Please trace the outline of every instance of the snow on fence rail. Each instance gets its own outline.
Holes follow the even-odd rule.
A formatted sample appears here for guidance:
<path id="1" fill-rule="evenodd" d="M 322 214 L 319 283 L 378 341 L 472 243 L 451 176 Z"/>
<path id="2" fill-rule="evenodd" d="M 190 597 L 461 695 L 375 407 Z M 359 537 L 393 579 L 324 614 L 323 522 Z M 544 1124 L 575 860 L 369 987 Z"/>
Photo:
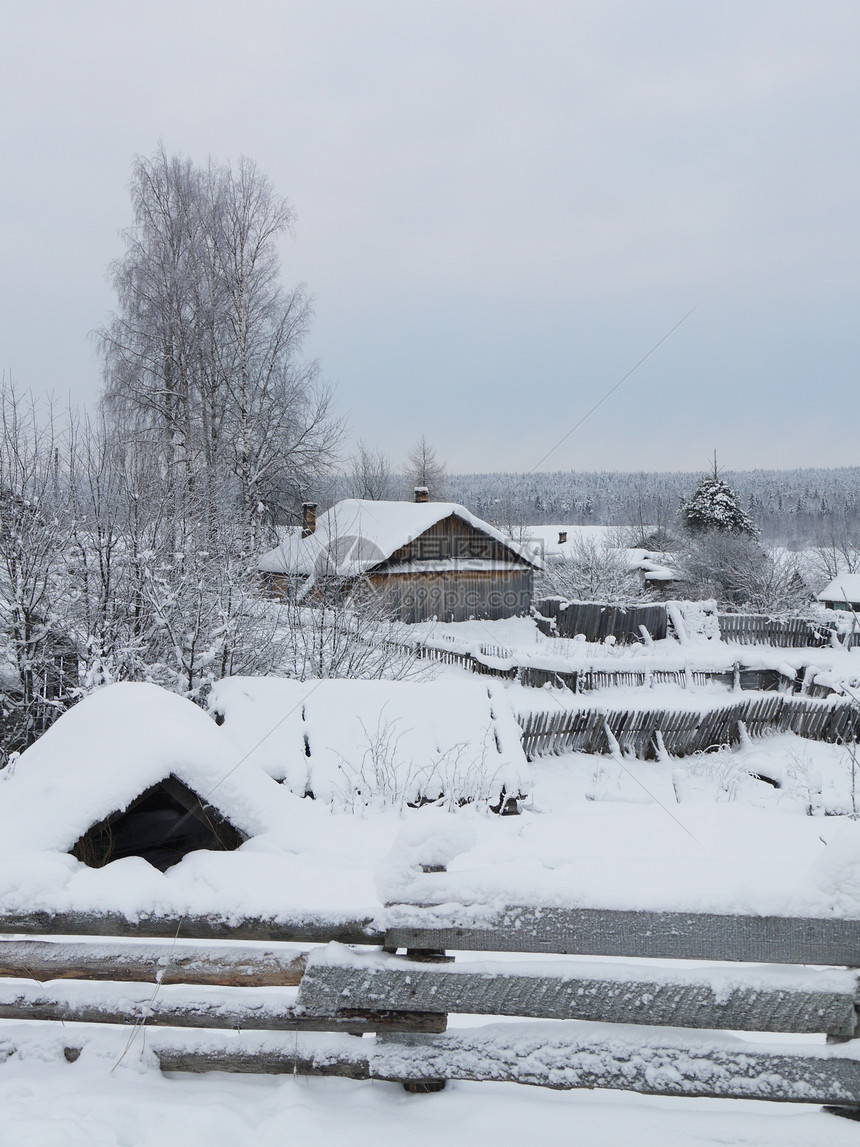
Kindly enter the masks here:
<path id="1" fill-rule="evenodd" d="M 777 668 L 751 669 L 737 664 L 718 670 L 645 668 L 641 670 L 622 670 L 585 668 L 567 671 L 533 664 L 520 664 L 516 662 L 517 651 L 494 645 L 482 644 L 478 653 L 467 650 L 457 650 L 422 642 L 412 647 L 417 659 L 437 660 L 445 664 L 459 665 L 477 674 L 513 680 L 530 687 L 540 688 L 547 684 L 580 693 L 609 688 L 674 684 L 682 688 L 699 687 L 714 683 L 745 690 L 773 690 L 783 687 L 787 680 Z M 833 692 L 831 687 L 809 686 L 823 697 Z M 792 686 L 799 689 L 803 674 L 800 670 Z M 390 647 L 403 648 L 395 643 L 387 642 Z"/>
<path id="2" fill-rule="evenodd" d="M 502 1080 L 560 1089 L 601 1087 L 664 1095 L 769 1099 L 860 1109 L 860 1062 L 856 1047 L 860 920 L 513 906 L 497 910 L 394 904 L 370 928 L 365 918 L 341 922 L 336 934 L 352 936 L 363 952 L 335 943 L 298 953 L 277 948 L 278 942 L 307 936 L 307 921 L 269 921 L 270 936 L 260 941 L 261 920 L 217 922 L 217 938 L 205 945 L 184 943 L 185 918 L 145 918 L 135 924 L 139 939 L 130 944 L 112 931 L 116 918 L 81 915 L 78 928 L 101 939 L 0 939 L 0 1017 L 28 1021 L 63 1021 L 62 1029 L 46 1028 L 55 1054 L 73 1062 L 94 1043 L 93 1029 L 80 1024 L 131 1024 L 152 1027 L 146 1046 L 163 1070 L 273 1072 L 346 1076 L 397 1081 L 414 1091 L 438 1090 L 447 1079 Z M 45 914 L 0 917 L 0 932 L 66 932 L 72 920 Z M 743 1042 L 720 1031 L 825 1033 L 834 1044 Z M 446 1030 L 448 1013 L 525 1017 L 535 1022 Z M 503 952 L 590 956 L 589 960 L 530 963 L 503 959 Z M 15 1026 L 5 1027 L 0 1060 L 17 1055 Z M 445 955 L 446 949 L 484 953 L 485 959 L 458 964 Z M 648 964 L 650 959 L 708 961 L 690 969 Z M 175 937 L 173 945 L 146 943 L 146 935 Z M 354 1040 L 344 1033 L 375 1033 L 376 1039 Z M 434 873 L 427 873 L 427 893 L 432 900 Z"/>
<path id="3" fill-rule="evenodd" d="M 527 759 L 573 752 L 608 754 L 617 747 L 642 759 L 655 757 L 661 746 L 673 756 L 685 756 L 717 746 L 736 743 L 741 739 L 741 724 L 751 738 L 769 732 L 793 732 L 806 739 L 833 742 L 856 740 L 860 731 L 860 709 L 851 701 L 832 702 L 775 694 L 765 698 L 745 698 L 729 705 L 696 710 L 583 708 L 533 712 L 518 717 L 523 731 L 523 746 Z"/>

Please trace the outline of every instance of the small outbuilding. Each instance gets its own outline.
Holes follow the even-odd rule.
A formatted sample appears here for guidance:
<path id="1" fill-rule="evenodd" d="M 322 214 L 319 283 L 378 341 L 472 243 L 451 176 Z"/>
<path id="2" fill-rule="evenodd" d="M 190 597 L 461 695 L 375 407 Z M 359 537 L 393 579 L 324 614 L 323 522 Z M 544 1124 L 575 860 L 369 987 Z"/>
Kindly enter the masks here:
<path id="1" fill-rule="evenodd" d="M 416 488 L 414 502 L 377 501 L 350 499 L 339 502 L 319 517 L 313 504 L 305 504 L 302 528 L 287 532 L 279 546 L 263 556 L 258 564 L 267 588 L 274 596 L 294 596 L 310 604 L 333 592 L 341 596 L 377 595 L 390 615 L 410 624 L 436 618 L 443 621 L 503 618 L 528 614 L 532 603 L 535 571 L 542 568 L 542 561 L 530 547 L 521 545 L 459 504 L 429 501 L 426 488 Z"/>
<path id="2" fill-rule="evenodd" d="M 137 856 L 163 871 L 196 850 L 232 851 L 252 836 L 272 830 L 286 793 L 263 771 L 242 761 L 211 719 L 191 702 L 148 683 L 122 683 L 105 687 L 79 702 L 65 714 L 3 774 L 0 826 L 4 850 L 51 851 L 67 852 L 89 867 L 99 868 L 113 861 Z"/>
<path id="3" fill-rule="evenodd" d="M 818 602 L 827 608 L 835 610 L 860 612 L 860 573 L 846 573 L 836 576 L 817 596 Z"/>

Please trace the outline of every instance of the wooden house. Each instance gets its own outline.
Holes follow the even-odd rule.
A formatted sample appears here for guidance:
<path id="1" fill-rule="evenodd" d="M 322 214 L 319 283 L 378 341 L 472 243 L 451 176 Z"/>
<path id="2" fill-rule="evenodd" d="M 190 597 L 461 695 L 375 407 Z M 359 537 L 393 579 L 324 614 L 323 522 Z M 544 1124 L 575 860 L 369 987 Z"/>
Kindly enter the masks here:
<path id="1" fill-rule="evenodd" d="M 845 573 L 837 576 L 817 595 L 818 602 L 830 609 L 842 611 L 860 612 L 860 573 Z"/>
<path id="2" fill-rule="evenodd" d="M 315 506 L 306 503 L 302 528 L 288 531 L 280 545 L 262 557 L 259 564 L 268 590 L 279 597 L 294 595 L 310 603 L 331 592 L 354 597 L 376 595 L 390 615 L 411 623 L 435 618 L 441 621 L 460 621 L 472 618 L 493 619 L 528 614 L 533 598 L 534 573 L 543 566 L 538 555 L 455 503 L 430 502 L 425 488 L 417 488 L 414 502 L 343 500 L 318 517 Z"/>

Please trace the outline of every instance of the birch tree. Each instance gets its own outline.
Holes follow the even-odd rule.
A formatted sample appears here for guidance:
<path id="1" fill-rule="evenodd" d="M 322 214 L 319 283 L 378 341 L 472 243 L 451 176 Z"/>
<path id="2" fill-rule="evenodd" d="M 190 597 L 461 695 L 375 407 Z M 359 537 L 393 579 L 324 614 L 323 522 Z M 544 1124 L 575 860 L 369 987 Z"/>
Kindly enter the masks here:
<path id="1" fill-rule="evenodd" d="M 359 439 L 355 455 L 351 459 L 347 483 L 350 496 L 361 499 L 378 501 L 391 499 L 394 495 L 395 484 L 390 461 L 382 450 L 370 447 L 363 441 Z"/>
<path id="2" fill-rule="evenodd" d="M 111 268 L 119 309 L 99 334 L 105 365 L 105 402 L 123 429 L 154 445 L 173 492 L 176 548 L 184 545 L 184 533 L 201 515 L 210 539 L 221 523 L 239 517 L 245 549 L 258 548 L 262 520 L 283 500 L 299 501 L 318 475 L 332 464 L 340 428 L 331 415 L 331 394 L 319 382 L 317 366 L 301 357 L 312 311 L 304 287 L 283 288 L 278 243 L 293 230 L 293 211 L 250 160 L 242 159 L 236 168 L 211 162 L 205 170 L 180 157 L 170 157 L 161 149 L 150 159 L 137 158 L 132 181 L 133 224 L 125 234 L 126 252 Z"/>
<path id="3" fill-rule="evenodd" d="M 32 399 L 18 395 L 12 386 L 0 385 L 0 634 L 0 679 L 5 687 L 0 755 L 25 747 L 49 724 L 56 693 L 54 648 L 63 631 L 55 615 L 55 606 L 64 604 L 60 589 L 64 564 L 63 531 L 65 515 L 65 493 L 60 464 L 60 444 L 51 408 L 40 409 Z"/>
<path id="4" fill-rule="evenodd" d="M 447 479 L 447 469 L 445 463 L 439 459 L 434 448 L 427 442 L 426 437 L 422 435 L 409 452 L 405 471 L 407 480 L 413 487 L 424 487 L 428 489 L 431 500 L 443 500 Z"/>

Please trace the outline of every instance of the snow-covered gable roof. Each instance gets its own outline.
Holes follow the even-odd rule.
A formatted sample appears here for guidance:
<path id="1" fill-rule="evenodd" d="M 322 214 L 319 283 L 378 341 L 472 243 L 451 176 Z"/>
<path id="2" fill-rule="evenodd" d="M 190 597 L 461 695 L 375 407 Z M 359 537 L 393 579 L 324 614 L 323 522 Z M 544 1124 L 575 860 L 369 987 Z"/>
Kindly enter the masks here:
<path id="1" fill-rule="evenodd" d="M 147 683 L 119 683 L 104 688 L 85 698 L 63 715 L 8 769 L 0 774 L 0 851 L 67 851 L 94 825 L 123 810 L 146 790 L 173 775 L 247 837 L 275 829 L 287 793 L 259 768 L 242 760 L 231 740 L 222 734 L 211 718 L 192 702 Z"/>
<path id="2" fill-rule="evenodd" d="M 856 603 L 860 602 L 860 573 L 845 573 L 839 575 L 828 584 L 817 596 L 818 601 L 827 601 Z"/>
<path id="3" fill-rule="evenodd" d="M 506 535 L 458 504 L 438 502 L 423 503 L 348 499 L 338 503 L 317 518 L 315 532 L 303 538 L 298 531 L 285 535 L 278 546 L 264 555 L 259 562 L 260 571 L 305 576 L 320 573 L 341 577 L 354 577 L 366 572 L 387 559 L 397 550 L 419 537 L 439 522 L 453 515 L 508 548 L 516 558 L 536 569 L 543 567 L 540 559 L 529 547 L 519 545 Z"/>

